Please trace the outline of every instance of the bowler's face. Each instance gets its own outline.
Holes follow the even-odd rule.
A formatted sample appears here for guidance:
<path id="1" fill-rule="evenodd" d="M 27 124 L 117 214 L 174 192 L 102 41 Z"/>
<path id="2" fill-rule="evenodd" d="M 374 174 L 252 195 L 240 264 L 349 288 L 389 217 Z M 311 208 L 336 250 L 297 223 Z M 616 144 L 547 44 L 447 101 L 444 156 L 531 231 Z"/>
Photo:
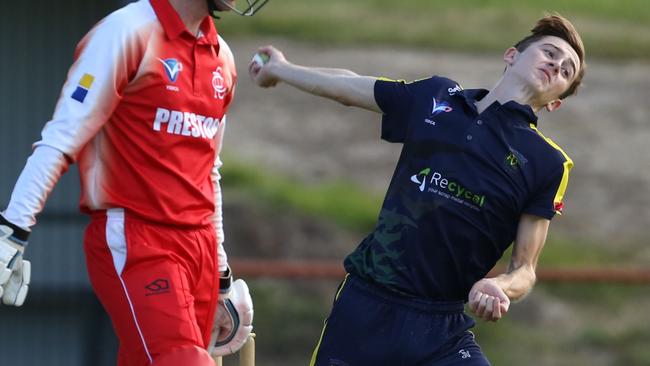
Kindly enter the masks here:
<path id="1" fill-rule="evenodd" d="M 552 36 L 546 36 L 532 44 L 522 52 L 518 54 L 514 62 L 511 66 L 513 72 L 524 78 L 528 82 L 530 87 L 538 93 L 538 99 L 547 102 L 557 99 L 561 94 L 565 92 L 576 78 L 578 74 L 580 65 L 579 58 L 574 49 L 564 40 L 558 37 Z"/>

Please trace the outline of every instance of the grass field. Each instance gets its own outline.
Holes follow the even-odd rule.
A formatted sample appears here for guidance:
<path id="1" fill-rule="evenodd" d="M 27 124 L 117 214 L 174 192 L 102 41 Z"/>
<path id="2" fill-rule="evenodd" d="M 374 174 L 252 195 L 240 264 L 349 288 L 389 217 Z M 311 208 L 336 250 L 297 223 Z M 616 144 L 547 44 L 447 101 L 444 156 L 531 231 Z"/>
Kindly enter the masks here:
<path id="1" fill-rule="evenodd" d="M 279 36 L 308 41 L 352 45 L 390 44 L 397 47 L 418 47 L 469 52 L 503 51 L 505 46 L 512 44 L 528 31 L 534 21 L 546 13 L 557 12 L 571 19 L 583 36 L 589 56 L 612 58 L 629 58 L 650 59 L 650 3 L 646 0 L 594 0 L 554 0 L 542 1 L 489 0 L 477 1 L 404 0 L 399 2 L 383 0 L 342 0 L 320 1 L 294 0 L 271 0 L 267 6 L 252 19 L 241 19 L 229 14 L 219 21 L 220 32 L 228 36 Z"/>

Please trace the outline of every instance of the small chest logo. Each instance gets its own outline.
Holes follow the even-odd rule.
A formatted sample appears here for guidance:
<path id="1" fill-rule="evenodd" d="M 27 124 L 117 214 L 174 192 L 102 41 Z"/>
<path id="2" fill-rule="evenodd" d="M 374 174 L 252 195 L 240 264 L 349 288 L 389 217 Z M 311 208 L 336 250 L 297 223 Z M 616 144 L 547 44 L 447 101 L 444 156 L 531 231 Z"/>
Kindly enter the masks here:
<path id="1" fill-rule="evenodd" d="M 511 169 L 516 170 L 523 167 L 523 166 L 527 164 L 528 160 L 520 153 L 517 151 L 513 149 L 511 149 L 509 153 L 506 156 L 504 162 L 505 166 Z"/>
<path id="2" fill-rule="evenodd" d="M 212 81 L 212 85 L 214 89 L 214 98 L 222 100 L 225 98 L 226 90 L 225 80 L 222 74 L 222 68 L 218 66 L 213 73 Z"/>
<path id="3" fill-rule="evenodd" d="M 183 69 L 183 64 L 176 59 L 172 58 L 165 59 L 157 58 L 163 65 L 166 74 L 170 82 L 174 83 L 177 79 L 179 74 Z"/>
<path id="4" fill-rule="evenodd" d="M 513 168 L 518 166 L 518 160 L 517 156 L 513 153 L 511 151 L 506 157 L 506 164 L 511 167 L 513 167 Z"/>
<path id="5" fill-rule="evenodd" d="M 436 123 L 433 119 L 435 116 L 441 113 L 448 113 L 453 111 L 453 108 L 449 106 L 447 102 L 442 101 L 438 102 L 436 100 L 434 96 L 432 99 L 432 108 L 430 116 L 426 117 L 424 121 L 424 122 L 435 126 L 437 124 Z"/>

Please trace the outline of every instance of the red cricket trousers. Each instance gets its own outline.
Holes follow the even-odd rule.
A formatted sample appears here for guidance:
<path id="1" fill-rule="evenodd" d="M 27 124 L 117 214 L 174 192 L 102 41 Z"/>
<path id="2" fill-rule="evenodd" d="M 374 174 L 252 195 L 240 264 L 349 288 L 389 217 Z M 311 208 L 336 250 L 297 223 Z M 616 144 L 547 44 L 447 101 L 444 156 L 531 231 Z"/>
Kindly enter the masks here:
<path id="1" fill-rule="evenodd" d="M 89 277 L 93 289 L 109 315 L 120 343 L 118 358 L 118 366 L 137 366 L 153 364 L 158 356 L 178 347 L 195 347 L 206 348 L 209 341 L 218 296 L 217 249 L 216 233 L 212 225 L 184 228 L 165 226 L 144 221 L 121 209 L 113 209 L 94 213 L 85 234 L 84 246 Z"/>

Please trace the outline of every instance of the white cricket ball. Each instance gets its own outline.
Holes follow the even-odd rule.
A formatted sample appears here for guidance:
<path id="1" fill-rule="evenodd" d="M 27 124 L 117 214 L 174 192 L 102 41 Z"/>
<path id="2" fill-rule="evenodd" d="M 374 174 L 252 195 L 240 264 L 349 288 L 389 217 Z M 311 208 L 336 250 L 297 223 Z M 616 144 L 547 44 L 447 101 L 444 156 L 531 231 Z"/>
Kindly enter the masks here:
<path id="1" fill-rule="evenodd" d="M 270 57 L 266 54 L 260 53 L 256 53 L 253 57 L 252 62 L 256 64 L 260 67 L 261 67 L 268 62 Z"/>

